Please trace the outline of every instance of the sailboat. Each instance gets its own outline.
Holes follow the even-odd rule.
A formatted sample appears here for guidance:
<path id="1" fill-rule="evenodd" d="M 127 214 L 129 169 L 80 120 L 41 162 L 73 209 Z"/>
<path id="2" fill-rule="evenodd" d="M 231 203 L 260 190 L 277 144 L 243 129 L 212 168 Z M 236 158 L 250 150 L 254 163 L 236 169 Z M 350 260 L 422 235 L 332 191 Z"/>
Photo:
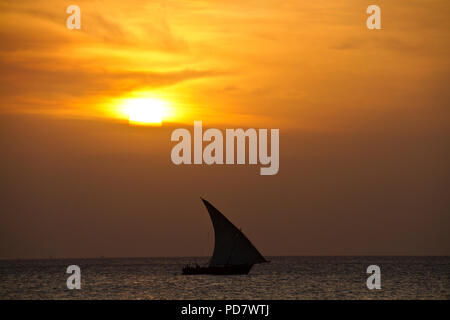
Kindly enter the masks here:
<path id="1" fill-rule="evenodd" d="M 186 275 L 203 274 L 223 275 L 242 274 L 248 274 L 253 265 L 259 263 L 270 262 L 264 258 L 246 236 L 235 226 L 217 209 L 205 199 L 201 198 L 210 216 L 214 230 L 215 240 L 214 251 L 208 266 L 188 265 L 183 268 L 182 273 Z"/>

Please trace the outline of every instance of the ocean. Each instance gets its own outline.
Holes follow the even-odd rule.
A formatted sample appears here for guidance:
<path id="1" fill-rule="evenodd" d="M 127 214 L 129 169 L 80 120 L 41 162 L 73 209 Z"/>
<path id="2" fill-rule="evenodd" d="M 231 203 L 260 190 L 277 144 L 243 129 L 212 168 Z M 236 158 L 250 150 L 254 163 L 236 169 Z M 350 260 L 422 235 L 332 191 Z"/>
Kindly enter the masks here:
<path id="1" fill-rule="evenodd" d="M 188 263 L 207 263 L 208 258 L 121 258 L 75 259 L 9 260 L 0 260 L 0 299 L 297 299 L 301 300 L 310 299 L 450 299 L 450 257 L 373 257 L 268 257 L 272 263 L 255 265 L 248 275 L 219 276 L 209 275 L 197 275 L 189 276 L 181 275 L 181 268 Z M 68 290 L 65 282 L 69 276 L 66 272 L 68 265 L 78 265 L 81 270 L 81 290 Z M 378 265 L 381 270 L 381 289 L 368 290 L 365 282 L 369 276 L 366 272 L 368 265 Z"/>

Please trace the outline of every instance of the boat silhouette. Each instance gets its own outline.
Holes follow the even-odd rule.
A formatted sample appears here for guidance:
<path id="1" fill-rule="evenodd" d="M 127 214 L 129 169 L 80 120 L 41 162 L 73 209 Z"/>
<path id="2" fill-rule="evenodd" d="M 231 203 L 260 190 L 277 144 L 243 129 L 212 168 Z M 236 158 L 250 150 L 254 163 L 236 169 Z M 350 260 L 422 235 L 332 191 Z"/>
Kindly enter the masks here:
<path id="1" fill-rule="evenodd" d="M 254 264 L 269 262 L 259 252 L 246 236 L 235 226 L 217 209 L 205 199 L 201 198 L 210 216 L 213 225 L 215 242 L 214 251 L 208 266 L 188 265 L 183 268 L 182 273 L 186 275 L 205 274 L 221 275 L 244 274 L 248 274 Z"/>

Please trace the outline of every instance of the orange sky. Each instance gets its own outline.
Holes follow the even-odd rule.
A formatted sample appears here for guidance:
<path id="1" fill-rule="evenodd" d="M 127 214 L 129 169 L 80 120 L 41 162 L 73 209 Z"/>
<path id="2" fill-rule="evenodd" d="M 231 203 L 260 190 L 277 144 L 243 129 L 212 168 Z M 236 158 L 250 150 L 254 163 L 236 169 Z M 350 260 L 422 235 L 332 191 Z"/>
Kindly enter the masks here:
<path id="1" fill-rule="evenodd" d="M 230 0 L 208 1 L 85 1 L 37 0 L 12 1 L 0 0 L 0 169 L 0 258 L 31 257 L 166 256 L 209 255 L 213 244 L 211 225 L 198 197 L 206 197 L 243 230 L 264 255 L 450 254 L 450 223 L 448 191 L 450 187 L 449 114 L 450 1 L 342 1 Z M 280 172 L 275 176 L 261 177 L 257 166 L 174 166 L 170 159 L 170 132 L 181 125 L 191 128 L 194 119 L 203 121 L 203 126 L 280 128 Z M 129 97 L 149 97 L 166 101 L 170 110 L 161 127 L 129 126 L 125 115 L 117 110 Z M 368 31 L 365 22 L 367 5 L 376 3 L 381 6 L 382 30 Z M 75 3 L 82 8 L 81 30 L 66 29 L 66 6 Z"/>
<path id="2" fill-rule="evenodd" d="M 68 30 L 65 26 L 67 2 L 58 0 L 42 1 L 1 1 L 0 21 L 2 41 L 0 47 L 2 112 L 24 112 L 62 114 L 67 116 L 104 117 L 116 116 L 117 99 L 138 94 L 154 96 L 170 101 L 173 111 L 169 122 L 188 122 L 198 119 L 212 123 L 221 122 L 244 125 L 287 126 L 299 128 L 334 129 L 350 125 L 374 113 L 393 112 L 414 112 L 421 109 L 431 109 L 430 99 L 449 99 L 445 84 L 449 73 L 449 40 L 448 1 L 378 1 L 382 11 L 382 31 L 369 31 L 365 25 L 365 1 L 173 1 L 78 1 L 82 14 L 82 30 Z"/>

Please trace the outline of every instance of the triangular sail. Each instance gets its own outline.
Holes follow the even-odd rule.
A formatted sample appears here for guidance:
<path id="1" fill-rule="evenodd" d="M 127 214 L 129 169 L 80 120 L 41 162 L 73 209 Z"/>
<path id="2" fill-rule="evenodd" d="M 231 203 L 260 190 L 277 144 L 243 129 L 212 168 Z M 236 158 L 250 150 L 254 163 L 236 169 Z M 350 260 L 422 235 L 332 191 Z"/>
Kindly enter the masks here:
<path id="1" fill-rule="evenodd" d="M 214 252 L 210 262 L 210 266 L 239 265 L 245 264 L 249 265 L 266 262 L 267 261 L 258 251 L 242 232 L 238 229 L 220 212 L 206 200 L 202 199 L 209 213 L 214 228 L 215 240 Z"/>

